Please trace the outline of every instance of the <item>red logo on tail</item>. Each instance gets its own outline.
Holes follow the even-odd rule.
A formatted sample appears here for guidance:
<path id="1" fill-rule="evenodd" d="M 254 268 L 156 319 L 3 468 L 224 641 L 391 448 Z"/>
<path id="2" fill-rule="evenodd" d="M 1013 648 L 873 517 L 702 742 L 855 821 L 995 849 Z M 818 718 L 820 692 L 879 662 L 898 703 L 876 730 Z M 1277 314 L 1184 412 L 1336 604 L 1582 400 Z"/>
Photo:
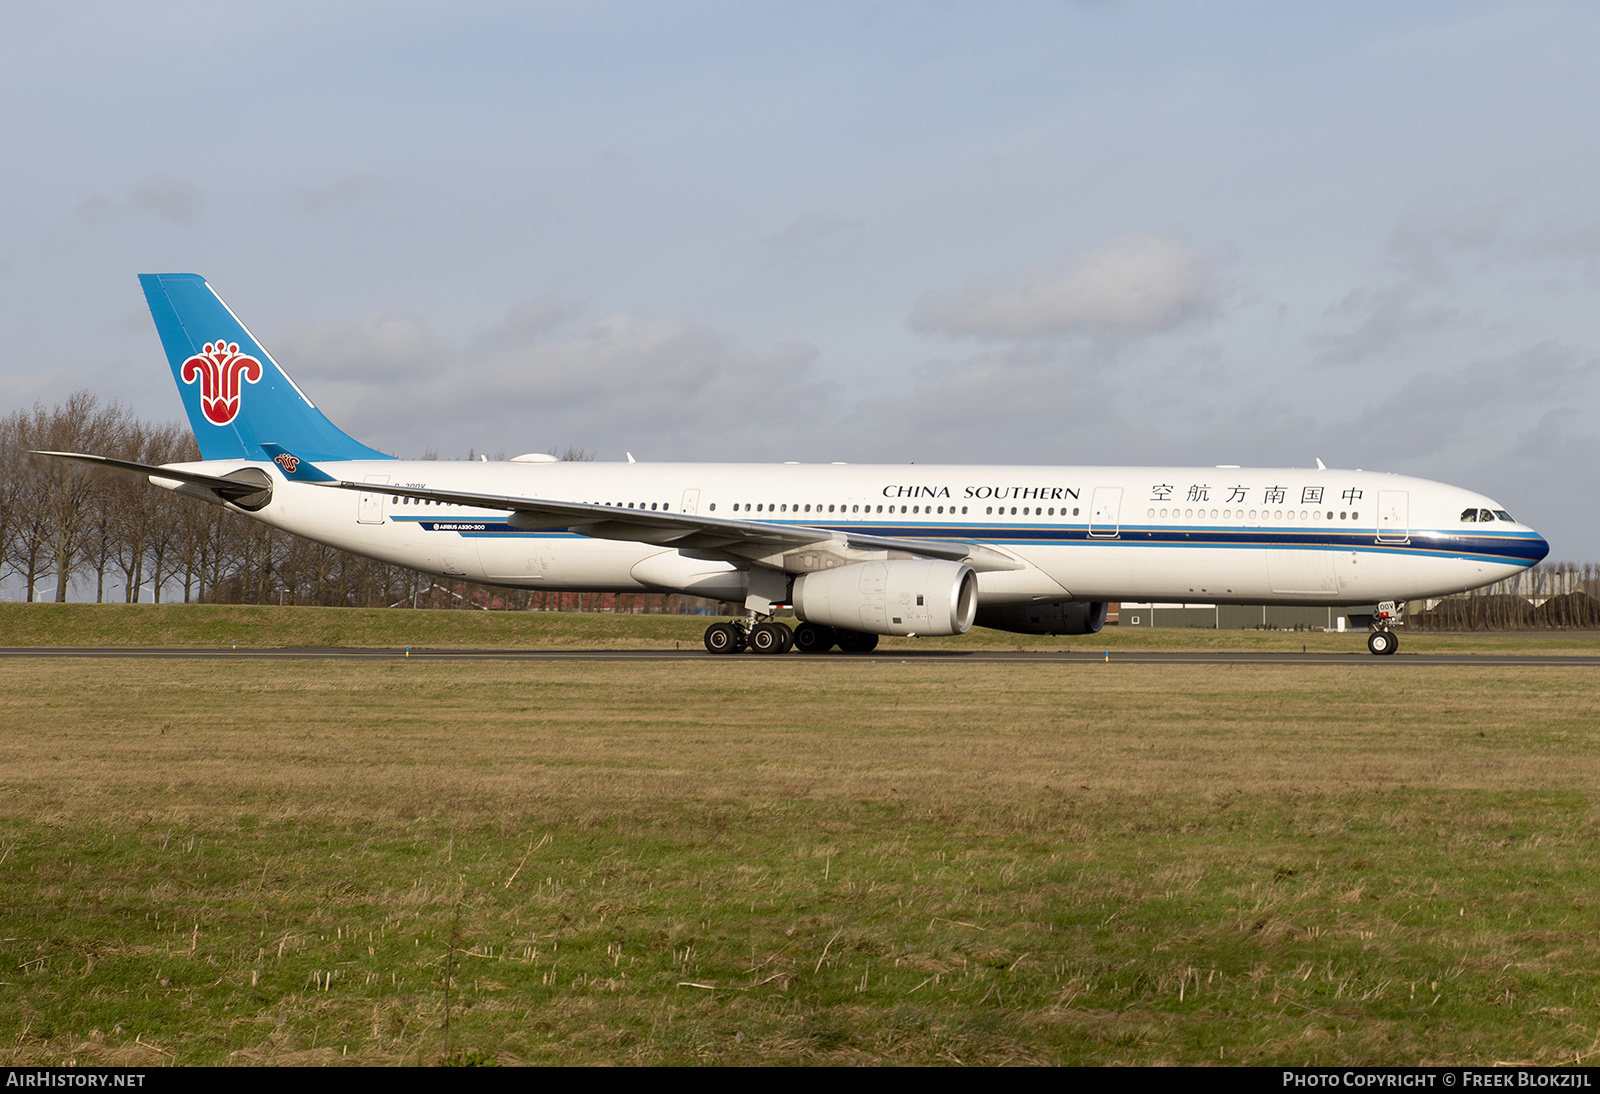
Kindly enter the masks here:
<path id="1" fill-rule="evenodd" d="M 274 457 L 274 461 L 288 474 L 293 475 L 297 470 L 300 459 L 287 453 L 283 453 Z"/>
<path id="2" fill-rule="evenodd" d="M 205 418 L 214 425 L 223 426 L 230 424 L 238 415 L 240 408 L 241 377 L 251 383 L 258 382 L 262 374 L 262 366 L 255 358 L 239 352 L 239 344 L 218 342 L 206 343 L 201 353 L 190 357 L 183 363 L 180 373 L 182 381 L 187 384 L 200 380 L 201 405 Z"/>

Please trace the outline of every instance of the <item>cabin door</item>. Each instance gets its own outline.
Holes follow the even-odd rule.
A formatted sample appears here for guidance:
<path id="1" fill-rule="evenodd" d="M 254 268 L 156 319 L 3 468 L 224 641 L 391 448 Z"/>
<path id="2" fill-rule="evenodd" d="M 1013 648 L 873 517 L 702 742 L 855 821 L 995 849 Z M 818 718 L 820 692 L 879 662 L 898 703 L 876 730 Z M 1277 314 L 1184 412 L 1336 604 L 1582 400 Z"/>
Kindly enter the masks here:
<path id="1" fill-rule="evenodd" d="M 386 493 L 379 493 L 363 491 L 357 493 L 358 503 L 358 522 L 365 524 L 383 524 Z M 387 476 L 366 476 L 363 482 L 377 484 L 387 484 L 388 480 Z"/>
<path id="2" fill-rule="evenodd" d="M 1380 491 L 1378 497 L 1377 541 L 1382 542 L 1403 543 L 1409 540 L 1408 491 Z"/>
<path id="3" fill-rule="evenodd" d="M 1089 534 L 1094 537 L 1112 538 L 1118 536 L 1120 528 L 1120 505 L 1123 492 L 1122 488 L 1095 488 L 1093 496 Z"/>

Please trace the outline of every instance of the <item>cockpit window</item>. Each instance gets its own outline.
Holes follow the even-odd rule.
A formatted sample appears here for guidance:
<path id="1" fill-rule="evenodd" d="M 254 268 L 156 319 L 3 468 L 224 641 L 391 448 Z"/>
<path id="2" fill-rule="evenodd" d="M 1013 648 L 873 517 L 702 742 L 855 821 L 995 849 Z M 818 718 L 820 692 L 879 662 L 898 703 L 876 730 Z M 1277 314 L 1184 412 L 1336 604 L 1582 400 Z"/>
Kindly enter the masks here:
<path id="1" fill-rule="evenodd" d="M 1479 522 L 1493 522 L 1494 516 L 1490 510 L 1486 509 L 1479 509 Z"/>
<path id="2" fill-rule="evenodd" d="M 1478 519 L 1478 510 L 1475 508 L 1470 508 L 1463 511 L 1460 517 L 1460 522 L 1476 522 Z"/>
<path id="3" fill-rule="evenodd" d="M 1507 511 L 1501 510 L 1495 510 L 1494 513 L 1499 520 L 1511 523 L 1515 523 L 1514 519 Z"/>

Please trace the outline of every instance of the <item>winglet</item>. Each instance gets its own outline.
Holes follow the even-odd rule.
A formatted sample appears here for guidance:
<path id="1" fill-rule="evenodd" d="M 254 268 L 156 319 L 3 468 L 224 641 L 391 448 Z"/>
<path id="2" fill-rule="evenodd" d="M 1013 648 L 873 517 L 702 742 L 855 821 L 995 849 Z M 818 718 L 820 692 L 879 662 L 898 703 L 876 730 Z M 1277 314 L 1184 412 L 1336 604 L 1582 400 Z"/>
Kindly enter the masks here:
<path id="1" fill-rule="evenodd" d="M 308 460 L 295 456 L 276 443 L 260 442 L 260 446 L 290 481 L 312 483 L 320 483 L 337 481 Z"/>

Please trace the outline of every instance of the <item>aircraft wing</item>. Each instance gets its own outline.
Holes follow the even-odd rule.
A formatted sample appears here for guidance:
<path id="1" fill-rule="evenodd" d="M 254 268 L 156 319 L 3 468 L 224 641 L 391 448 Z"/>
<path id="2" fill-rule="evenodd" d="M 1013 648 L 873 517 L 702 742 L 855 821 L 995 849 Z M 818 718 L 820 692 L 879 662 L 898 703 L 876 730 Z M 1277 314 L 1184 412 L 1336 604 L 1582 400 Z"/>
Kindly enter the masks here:
<path id="1" fill-rule="evenodd" d="M 564 528 L 589 537 L 642 542 L 705 553 L 726 552 L 746 560 L 753 554 L 769 555 L 820 543 L 839 542 L 854 549 L 898 551 L 924 557 L 963 561 L 978 571 L 1023 569 L 1025 563 L 983 544 L 959 540 L 928 540 L 868 535 L 814 526 L 763 522 L 582 503 L 405 486 L 337 481 L 323 484 L 333 488 L 401 496 L 441 504 L 509 511 L 512 526 L 524 530 Z"/>

